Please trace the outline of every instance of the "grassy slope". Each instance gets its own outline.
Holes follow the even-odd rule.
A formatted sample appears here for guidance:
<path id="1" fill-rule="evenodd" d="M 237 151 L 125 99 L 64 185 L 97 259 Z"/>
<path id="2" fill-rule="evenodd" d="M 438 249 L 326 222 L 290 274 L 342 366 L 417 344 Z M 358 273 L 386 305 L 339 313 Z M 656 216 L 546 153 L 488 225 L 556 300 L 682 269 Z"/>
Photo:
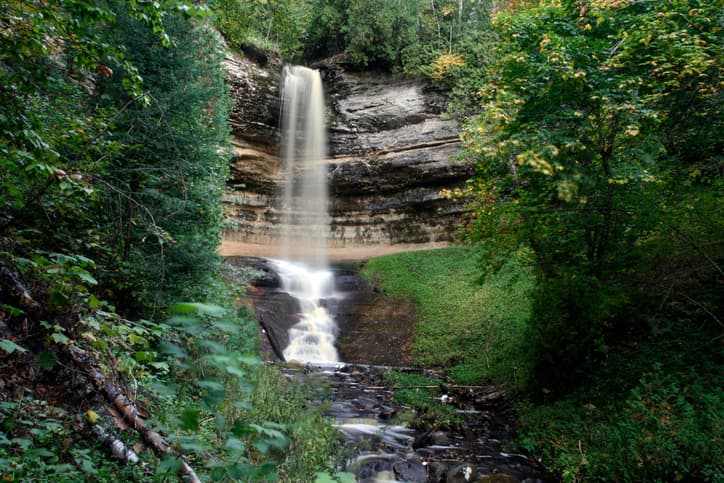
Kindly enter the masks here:
<path id="1" fill-rule="evenodd" d="M 519 395 L 520 444 L 538 456 L 565 481 L 662 481 L 686 479 L 724 482 L 724 444 L 722 440 L 724 405 L 720 339 L 701 329 L 701 324 L 673 323 L 669 333 L 612 349 L 607 359 L 595 367 L 588 368 L 589 378 L 585 384 L 557 400 L 527 399 L 525 391 Z M 497 273 L 478 284 L 480 269 L 474 248 L 456 247 L 438 250 L 391 255 L 370 260 L 362 272 L 389 295 L 409 298 L 418 306 L 420 319 L 412 351 L 417 363 L 426 366 L 451 367 L 450 372 L 462 382 L 473 382 L 487 377 L 523 390 L 530 365 L 523 338 L 530 311 L 529 295 L 534 283 L 530 269 L 512 259 Z"/>
<path id="2" fill-rule="evenodd" d="M 528 371 L 522 347 L 525 324 L 530 312 L 529 292 L 534 282 L 529 268 L 514 260 L 509 261 L 498 273 L 481 283 L 479 260 L 474 249 L 467 247 L 453 247 L 436 250 L 412 252 L 375 258 L 367 262 L 362 275 L 375 281 L 382 290 L 390 295 L 410 298 L 418 307 L 419 320 L 411 353 L 416 362 L 421 365 L 450 367 L 450 374 L 463 383 L 477 382 L 486 378 L 518 386 L 525 382 Z"/>

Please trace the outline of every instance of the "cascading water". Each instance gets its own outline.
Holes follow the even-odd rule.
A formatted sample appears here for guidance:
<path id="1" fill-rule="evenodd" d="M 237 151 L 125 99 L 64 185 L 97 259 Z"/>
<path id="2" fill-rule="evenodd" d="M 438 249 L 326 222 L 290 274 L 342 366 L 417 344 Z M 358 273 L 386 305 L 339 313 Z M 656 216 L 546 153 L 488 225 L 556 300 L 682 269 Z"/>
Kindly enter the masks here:
<path id="1" fill-rule="evenodd" d="M 283 289 L 299 300 L 301 321 L 289 330 L 289 344 L 283 352 L 286 359 L 302 362 L 331 363 L 339 361 L 334 344 L 337 333 L 337 325 L 322 304 L 323 299 L 334 296 L 333 276 L 328 266 L 327 247 L 329 228 L 326 153 L 325 111 L 321 79 L 318 71 L 300 66 L 286 66 L 283 73 L 282 104 L 282 153 L 284 165 L 285 180 L 281 210 L 281 259 L 274 262 L 281 279 Z"/>

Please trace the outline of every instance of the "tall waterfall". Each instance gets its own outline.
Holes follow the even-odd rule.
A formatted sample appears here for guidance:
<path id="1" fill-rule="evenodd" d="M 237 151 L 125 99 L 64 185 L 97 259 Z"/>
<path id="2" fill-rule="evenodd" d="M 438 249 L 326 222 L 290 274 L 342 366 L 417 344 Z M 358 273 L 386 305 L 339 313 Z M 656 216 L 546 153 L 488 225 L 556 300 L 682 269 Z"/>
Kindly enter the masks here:
<path id="1" fill-rule="evenodd" d="M 301 320 L 289 330 L 289 344 L 283 353 L 287 360 L 322 363 L 338 361 L 338 355 L 334 343 L 337 332 L 336 324 L 322 304 L 323 299 L 334 296 L 333 276 L 328 266 L 327 247 L 329 228 L 326 153 L 325 109 L 321 79 L 318 71 L 299 66 L 286 66 L 283 73 L 282 102 L 282 152 L 285 180 L 281 213 L 282 234 L 280 260 L 274 261 L 282 282 L 283 289 L 299 300 Z"/>

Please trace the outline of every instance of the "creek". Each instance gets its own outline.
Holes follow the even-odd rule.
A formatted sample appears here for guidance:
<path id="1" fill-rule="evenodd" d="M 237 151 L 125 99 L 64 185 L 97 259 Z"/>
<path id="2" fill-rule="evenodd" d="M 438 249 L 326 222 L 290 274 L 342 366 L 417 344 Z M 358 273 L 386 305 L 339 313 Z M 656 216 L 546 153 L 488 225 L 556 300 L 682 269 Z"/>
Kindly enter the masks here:
<path id="1" fill-rule="evenodd" d="M 279 262 L 266 259 L 235 257 L 228 259 L 232 264 L 255 268 L 260 274 L 248 291 L 262 329 L 262 354 L 267 361 L 278 364 L 286 376 L 301 381 L 312 392 L 313 404 L 326 405 L 326 415 L 331 418 L 345 440 L 338 469 L 354 473 L 358 482 L 463 482 L 467 481 L 530 482 L 547 480 L 545 467 L 527 456 L 505 450 L 506 443 L 514 436 L 515 418 L 506 401 L 504 388 L 489 384 L 465 386 L 454 383 L 442 372 L 412 367 L 407 351 L 415 322 L 413 308 L 403 302 L 388 299 L 357 274 L 359 263 L 330 268 L 331 278 L 306 275 L 302 278 L 320 280 L 326 289 L 300 289 L 303 284 L 283 280 L 290 273 L 278 274 Z M 284 362 L 291 346 L 298 345 L 293 328 L 301 323 L 305 324 L 304 306 L 323 311 L 336 328 L 334 362 Z M 423 382 L 405 390 L 412 391 L 428 405 L 428 410 L 416 409 L 394 397 L 394 391 L 401 389 L 386 373 L 392 372 L 415 376 Z M 318 354 L 317 344 L 326 345 L 324 338 L 310 337 L 302 354 Z M 435 420 L 436 409 L 447 415 L 445 420 Z M 321 296 L 313 302 L 308 299 L 311 292 Z M 300 300 L 295 297 L 301 293 L 307 294 Z M 307 335 L 317 333 L 313 328 Z"/>

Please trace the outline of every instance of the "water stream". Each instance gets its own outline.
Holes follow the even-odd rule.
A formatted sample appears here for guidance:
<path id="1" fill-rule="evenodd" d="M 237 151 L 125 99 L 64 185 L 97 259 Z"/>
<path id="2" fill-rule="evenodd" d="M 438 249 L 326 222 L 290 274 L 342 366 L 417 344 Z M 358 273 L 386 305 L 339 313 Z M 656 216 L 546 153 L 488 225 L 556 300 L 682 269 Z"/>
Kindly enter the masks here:
<path id="1" fill-rule="evenodd" d="M 289 330 L 289 344 L 283 351 L 285 360 L 309 363 L 333 363 L 339 360 L 334 344 L 338 328 L 321 301 L 334 295 L 333 275 L 328 266 L 327 243 L 329 227 L 326 153 L 326 133 L 325 108 L 321 78 L 318 71 L 300 66 L 286 66 L 283 73 L 282 106 L 282 154 L 285 178 L 281 210 L 281 222 L 282 238 L 280 260 L 274 260 L 274 266 L 281 279 L 283 288 L 299 302 L 300 321 Z"/>

